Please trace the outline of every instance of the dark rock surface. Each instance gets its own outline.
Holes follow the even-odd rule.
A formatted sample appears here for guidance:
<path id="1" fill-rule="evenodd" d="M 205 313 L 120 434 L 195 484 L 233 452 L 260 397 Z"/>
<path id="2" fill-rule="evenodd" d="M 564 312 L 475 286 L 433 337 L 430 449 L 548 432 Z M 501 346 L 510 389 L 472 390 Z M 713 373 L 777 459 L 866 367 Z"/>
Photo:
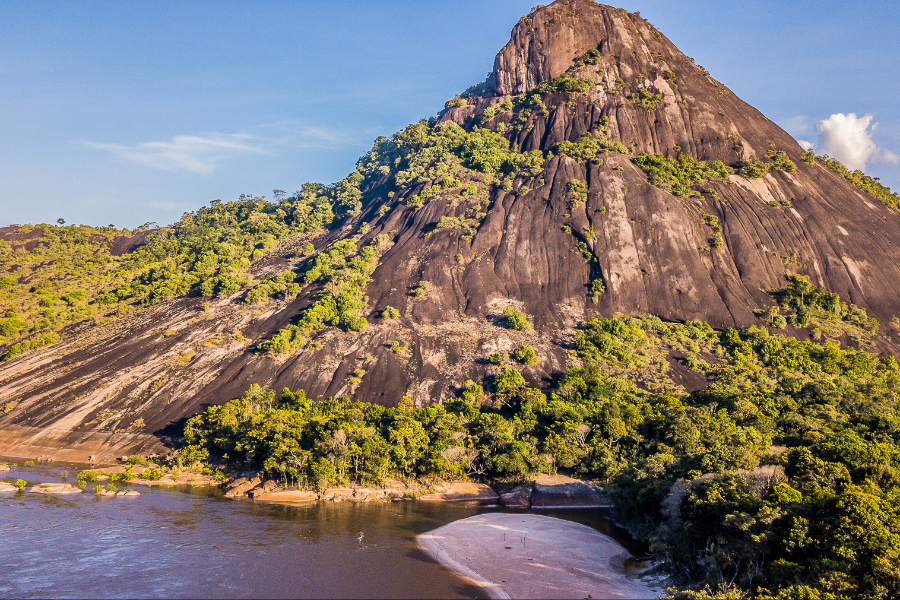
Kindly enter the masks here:
<path id="1" fill-rule="evenodd" d="M 595 484 L 558 475 L 542 476 L 536 479 L 531 499 L 531 508 L 536 509 L 563 508 L 592 508 L 611 507 L 613 503 L 602 494 L 602 487 Z"/>
<path id="2" fill-rule="evenodd" d="M 494 70 L 471 105 L 448 109 L 438 117 L 472 130 L 475 115 L 568 70 L 575 57 L 598 48 L 602 61 L 576 73 L 598 83 L 586 95 L 549 94 L 546 115 L 535 110 L 519 130 L 510 123 L 506 135 L 516 150 L 551 150 L 562 140 L 576 141 L 608 119 L 609 137 L 640 151 L 675 157 L 680 150 L 699 160 L 719 160 L 731 165 L 774 149 L 785 151 L 796 164 L 796 173 L 773 170 L 758 180 L 738 176 L 706 186 L 716 192 L 699 198 L 679 198 L 648 183 L 646 175 L 626 156 L 609 153 L 600 164 L 554 155 L 535 180 L 518 180 L 509 192 L 495 187 L 487 215 L 469 243 L 455 229 L 433 229 L 442 216 L 459 216 L 465 208 L 440 195 L 418 210 L 402 204 L 413 189 L 393 195 L 387 177 L 363 190 L 363 213 L 313 241 L 317 251 L 371 223 L 362 241 L 387 232 L 393 240 L 367 287 L 370 326 L 358 335 L 331 329 L 319 333 L 314 345 L 285 357 L 259 356 L 252 348 L 289 323 L 309 304 L 314 288 L 292 300 L 248 308 L 235 297 L 211 301 L 209 311 L 201 311 L 202 299 L 182 298 L 103 325 L 73 327 L 59 343 L 0 364 L 0 401 L 20 400 L 16 409 L 0 416 L 0 452 L 27 443 L 33 456 L 77 438 L 80 448 L 116 448 L 111 455 L 131 454 L 153 434 L 161 447 L 181 419 L 240 395 L 253 382 L 275 389 L 302 388 L 312 397 L 345 395 L 393 406 L 405 395 L 421 405 L 448 397 L 467 379 L 480 381 L 497 370 L 478 358 L 531 343 L 542 361 L 522 372 L 530 384 L 545 387 L 572 363 L 566 345 L 575 326 L 594 316 L 654 314 L 671 321 L 703 320 L 718 328 L 761 324 L 753 310 L 775 305 L 767 290 L 784 287 L 786 275 L 797 272 L 865 309 L 882 324 L 874 343 L 880 352 L 899 353 L 888 325 L 900 311 L 900 215 L 822 166 L 802 163 L 797 141 L 710 76 L 638 15 L 580 0 L 568 0 L 537 9 L 515 25 L 510 41 L 497 56 Z M 497 327 L 496 317 L 506 305 L 525 311 L 535 328 L 526 334 Z M 618 93 L 619 81 L 629 90 L 647 89 L 662 96 L 659 106 L 649 110 Z M 258 278 L 294 265 L 291 253 L 273 253 L 255 266 Z M 588 200 L 570 211 L 567 184 L 575 178 L 587 182 Z M 703 215 L 718 217 L 724 247 L 709 250 Z M 597 260 L 589 266 L 563 227 L 595 233 L 581 238 Z M 703 378 L 673 362 L 673 373 L 687 389 L 703 387 Z M 595 305 L 588 290 L 592 275 L 601 277 L 607 290 Z M 386 304 L 400 309 L 400 318 L 387 323 L 376 317 Z M 407 291 L 420 281 L 431 281 L 431 291 L 415 299 Z M 398 354 L 389 349 L 391 341 L 405 342 L 410 350 Z M 132 238 L 114 243 L 124 251 L 143 240 Z M 360 382 L 351 382 L 352 371 L 365 370 Z M 385 203 L 393 209 L 382 219 L 377 212 Z M 14 243 L 35 243 L 37 233 Z M 138 416 L 141 427 L 128 429 Z"/>

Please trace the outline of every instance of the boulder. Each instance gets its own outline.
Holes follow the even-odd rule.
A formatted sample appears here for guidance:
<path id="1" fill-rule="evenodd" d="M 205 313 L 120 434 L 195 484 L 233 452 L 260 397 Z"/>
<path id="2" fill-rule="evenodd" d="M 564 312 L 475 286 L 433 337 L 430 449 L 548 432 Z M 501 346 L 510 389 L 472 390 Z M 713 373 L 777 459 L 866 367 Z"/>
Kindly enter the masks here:
<path id="1" fill-rule="evenodd" d="M 501 495 L 499 499 L 501 504 L 508 507 L 523 508 L 529 508 L 531 505 L 532 486 L 518 486 L 511 491 Z"/>
<path id="2" fill-rule="evenodd" d="M 133 490 L 129 490 L 124 493 L 124 496 L 131 497 L 135 496 L 139 496 L 141 494 L 138 492 Z"/>
<path id="3" fill-rule="evenodd" d="M 276 482 L 273 480 L 268 480 L 263 483 L 262 487 L 262 491 L 265 493 L 272 492 L 278 487 Z"/>
<path id="4" fill-rule="evenodd" d="M 296 490 L 285 490 L 281 491 L 276 491 L 265 493 L 256 493 L 253 497 L 254 501 L 269 502 L 286 502 L 299 503 L 314 502 L 318 500 L 318 496 L 317 492 Z"/>
<path id="5" fill-rule="evenodd" d="M 258 486 L 262 482 L 258 476 L 255 476 L 236 485 L 232 485 L 226 490 L 225 497 L 238 497 L 246 494 Z"/>
<path id="6" fill-rule="evenodd" d="M 229 482 L 226 486 L 226 490 L 229 490 L 241 484 L 248 482 L 249 478 L 245 477 L 241 477 Z"/>
<path id="7" fill-rule="evenodd" d="M 0 471 L 7 471 L 11 468 L 6 464 L 0 464 Z"/>
<path id="8" fill-rule="evenodd" d="M 595 484 L 559 475 L 539 476 L 535 481 L 534 488 L 531 499 L 531 507 L 535 509 L 546 508 L 591 508 L 612 507 L 611 501 L 602 495 L 603 488 Z"/>
<path id="9" fill-rule="evenodd" d="M 0 482 L 0 492 L 15 492 L 19 489 L 12 484 L 5 482 Z"/>
<path id="10" fill-rule="evenodd" d="M 84 492 L 83 490 L 70 484 L 54 483 L 56 484 L 41 484 L 33 486 L 28 490 L 31 493 L 54 495 L 76 494 Z"/>
<path id="11" fill-rule="evenodd" d="M 351 488 L 329 488 L 323 491 L 319 499 L 323 500 L 340 501 L 350 499 L 354 494 L 355 490 Z"/>
<path id="12" fill-rule="evenodd" d="M 445 491 L 422 495 L 418 499 L 429 501 L 466 501 L 489 502 L 496 502 L 499 498 L 497 492 L 487 485 L 468 482 L 457 482 L 448 486 Z"/>

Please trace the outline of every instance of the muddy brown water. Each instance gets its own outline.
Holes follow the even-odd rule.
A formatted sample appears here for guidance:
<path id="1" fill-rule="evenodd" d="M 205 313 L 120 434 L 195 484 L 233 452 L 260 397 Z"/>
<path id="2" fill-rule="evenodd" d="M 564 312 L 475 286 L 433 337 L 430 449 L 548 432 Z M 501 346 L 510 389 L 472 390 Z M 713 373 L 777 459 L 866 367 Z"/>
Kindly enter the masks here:
<path id="1" fill-rule="evenodd" d="M 0 555 L 0 598 L 57 597 L 244 598 L 474 598 L 485 597 L 484 592 L 440 566 L 416 546 L 416 535 L 472 515 L 504 509 L 473 504 L 405 501 L 389 503 L 319 503 L 308 505 L 268 505 L 224 498 L 218 489 L 161 488 L 132 487 L 142 494 L 137 497 L 100 497 L 88 492 L 64 497 L 25 493 L 0 493 L 0 528 L 2 544 Z M 30 484 L 64 481 L 74 483 L 78 467 L 54 464 L 25 467 L 20 464 L 0 474 L 0 481 L 26 480 Z M 627 535 L 604 517 L 602 511 L 568 510 L 541 513 L 585 523 L 629 545 Z"/>

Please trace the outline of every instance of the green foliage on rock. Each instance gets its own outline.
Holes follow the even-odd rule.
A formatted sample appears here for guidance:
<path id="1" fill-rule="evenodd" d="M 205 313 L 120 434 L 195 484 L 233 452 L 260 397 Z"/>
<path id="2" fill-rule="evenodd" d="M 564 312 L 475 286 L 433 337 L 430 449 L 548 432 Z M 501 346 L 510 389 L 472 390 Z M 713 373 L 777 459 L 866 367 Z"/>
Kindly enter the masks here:
<path id="1" fill-rule="evenodd" d="M 367 325 L 366 319 L 357 314 L 367 308 L 368 299 L 364 294 L 364 288 L 377 265 L 380 254 L 390 242 L 387 235 L 381 234 L 359 249 L 355 240 L 351 239 L 340 240 L 324 250 L 312 261 L 303 277 L 306 284 L 320 285 L 320 289 L 313 295 L 313 303 L 303 311 L 298 322 L 281 329 L 270 339 L 259 344 L 258 351 L 270 354 L 280 354 L 292 352 L 306 341 L 310 334 L 327 326 L 336 326 L 350 332 L 362 331 Z"/>
<path id="2" fill-rule="evenodd" d="M 662 102 L 662 93 L 653 93 L 653 92 L 644 88 L 640 88 L 637 92 L 631 93 L 629 97 L 630 102 L 639 105 L 648 110 L 656 110 Z"/>
<path id="3" fill-rule="evenodd" d="M 534 349 L 531 345 L 520 345 L 515 348 L 512 353 L 513 358 L 519 362 L 527 366 L 531 366 L 537 363 L 540 359 Z"/>
<path id="4" fill-rule="evenodd" d="M 869 347 L 871 338 L 880 328 L 877 320 L 869 317 L 864 309 L 841 301 L 838 294 L 829 292 L 812 284 L 805 275 L 791 275 L 787 278 L 789 283 L 788 287 L 770 292 L 779 303 L 779 307 L 773 307 L 758 311 L 760 318 L 775 328 L 784 328 L 788 323 L 796 327 L 811 327 L 816 338 L 822 337 L 839 339 L 845 335 L 851 340 L 864 347 Z"/>
<path id="5" fill-rule="evenodd" d="M 796 166 L 794 162 L 790 160 L 790 159 L 785 151 L 779 151 L 771 150 L 767 152 L 767 156 L 773 161 L 773 167 L 780 170 L 790 173 L 796 173 Z"/>
<path id="6" fill-rule="evenodd" d="M 501 325 L 509 329 L 520 331 L 527 331 L 531 325 L 524 313 L 517 311 L 512 307 L 506 307 L 502 312 L 500 319 Z"/>
<path id="7" fill-rule="evenodd" d="M 767 174 L 772 165 L 771 163 L 767 163 L 751 156 L 748 160 L 741 162 L 738 170 L 738 174 L 747 178 L 761 178 Z"/>
<path id="8" fill-rule="evenodd" d="M 805 156 L 808 164 L 815 164 L 816 160 L 851 183 L 859 189 L 880 201 L 887 206 L 900 210 L 900 196 L 881 183 L 878 178 L 873 178 L 858 170 L 851 171 L 836 159 L 831 158 L 826 155 L 818 156 L 810 149 Z"/>
<path id="9" fill-rule="evenodd" d="M 667 158 L 658 154 L 648 154 L 642 153 L 635 156 L 632 161 L 647 174 L 650 183 L 680 197 L 687 197 L 693 195 L 701 195 L 691 188 L 707 182 L 725 180 L 735 171 L 720 161 L 698 161 L 683 153 L 679 154 L 677 159 Z"/>

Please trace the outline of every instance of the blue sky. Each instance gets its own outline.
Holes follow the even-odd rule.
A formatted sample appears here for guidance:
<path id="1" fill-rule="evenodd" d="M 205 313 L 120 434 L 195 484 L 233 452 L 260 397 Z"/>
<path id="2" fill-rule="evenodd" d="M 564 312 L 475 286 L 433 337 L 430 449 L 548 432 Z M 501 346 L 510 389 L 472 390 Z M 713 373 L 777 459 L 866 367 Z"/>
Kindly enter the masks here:
<path id="1" fill-rule="evenodd" d="M 448 98 L 484 78 L 518 18 L 530 10 L 532 1 L 427 3 L 419 1 L 321 2 L 128 2 L 3 1 L 0 5 L 0 223 L 67 222 L 132 227 L 148 221 L 167 224 L 217 198 L 230 201 L 242 193 L 270 196 L 273 188 L 293 191 L 306 181 L 329 183 L 346 175 L 377 135 L 389 135 L 407 124 L 436 113 Z M 799 139 L 817 143 L 817 152 L 834 138 L 819 139 L 815 124 L 837 113 L 858 115 L 854 132 L 873 142 L 865 170 L 896 190 L 900 188 L 900 167 L 891 162 L 900 151 L 900 84 L 898 80 L 900 5 L 897 1 L 767 0 L 735 2 L 719 0 L 621 0 L 618 5 L 641 14 L 723 83 Z M 874 115 L 866 130 L 863 116 Z"/>

